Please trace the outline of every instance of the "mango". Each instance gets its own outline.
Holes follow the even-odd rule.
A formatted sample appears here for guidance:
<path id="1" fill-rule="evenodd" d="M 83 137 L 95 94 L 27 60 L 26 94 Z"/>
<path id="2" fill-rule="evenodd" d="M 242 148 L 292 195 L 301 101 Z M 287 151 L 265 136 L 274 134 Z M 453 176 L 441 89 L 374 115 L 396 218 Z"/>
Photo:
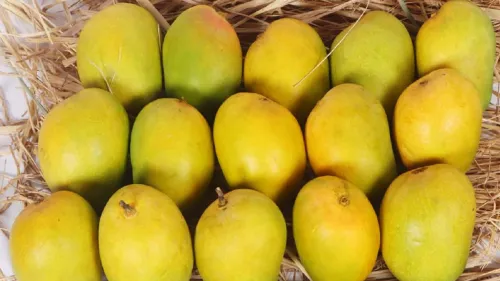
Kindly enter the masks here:
<path id="1" fill-rule="evenodd" d="M 101 267 L 99 255 L 97 238 L 98 232 L 97 217 L 91 206 L 78 194 L 68 191 L 58 191 L 40 203 L 27 206 L 15 220 L 10 236 L 10 252 L 13 269 L 18 281 L 45 281 L 64 280 L 87 281 L 101 281 Z"/>
<path id="2" fill-rule="evenodd" d="M 392 183 L 384 197 L 381 210 L 382 254 L 388 267 L 399 281 L 450 281 L 457 280 L 465 268 L 473 233 L 476 207 L 474 189 L 467 177 L 460 171 L 448 164 L 437 164 L 419 168 L 405 173 L 400 176 Z"/>
<path id="3" fill-rule="evenodd" d="M 413 45 L 410 35 L 404 25 L 395 16 L 383 11 L 373 11 L 367 13 L 356 25 L 352 25 L 343 30 L 335 39 L 332 44 L 333 53 L 330 57 L 331 77 L 334 86 L 345 83 L 351 83 L 358 84 L 364 87 L 382 103 L 389 119 L 391 119 L 396 101 L 405 88 L 412 83 L 415 75 L 415 63 Z"/>
<path id="4" fill-rule="evenodd" d="M 244 85 L 248 91 L 261 94 L 289 109 L 298 119 L 302 123 L 316 103 L 330 88 L 328 62 L 324 61 L 315 71 L 311 72 L 316 65 L 326 56 L 325 47 L 320 37 L 314 29 L 307 24 L 296 19 L 284 18 L 272 22 L 250 47 L 245 57 L 244 70 Z"/>
<path id="5" fill-rule="evenodd" d="M 234 190 L 224 195 L 220 189 L 217 189 L 219 199 L 215 201 L 205 210 L 196 227 L 195 238 L 195 249 L 196 263 L 201 276 L 206 281 L 273 281 L 277 280 L 286 245 L 286 225 L 282 214 L 274 202 L 261 193 L 253 190 L 246 189 Z"/>
<path id="6" fill-rule="evenodd" d="M 203 5 L 198 5 L 188 9 L 179 15 L 168 30 L 163 43 L 163 64 L 166 95 L 184 99 L 203 113 L 212 122 L 216 111 L 225 98 L 236 92 L 241 83 L 242 69 L 242 52 L 238 36 L 231 25 L 211 7 Z"/>
<path id="7" fill-rule="evenodd" d="M 165 194 L 149 186 L 138 184 L 132 184 L 122 188 L 113 195 L 107 204 L 100 219 L 99 228 L 99 247 L 104 271 L 109 281 L 126 281 L 130 280 L 153 281 L 189 281 L 193 265 L 193 258 L 191 238 L 187 224 L 180 211 L 172 200 Z"/>
<path id="8" fill-rule="evenodd" d="M 275 102 L 261 95 L 254 93 L 238 93 L 227 99 L 218 110 L 213 129 L 215 150 L 222 171 L 228 184 L 231 189 L 242 188 L 250 188 L 262 192 L 277 202 L 282 202 L 290 197 L 299 186 L 305 172 L 306 158 L 305 148 L 301 129 L 296 119 L 287 109 Z"/>
<path id="9" fill-rule="evenodd" d="M 92 204 L 96 211 L 100 212 L 109 198 L 121 185 L 127 161 L 129 125 L 127 114 L 116 98 L 104 90 L 92 88 L 83 90 L 55 106 L 46 116 L 39 133 L 38 156 L 42 173 L 47 185 L 52 191 L 65 190 L 73 191 L 81 195 Z"/>
<path id="10" fill-rule="evenodd" d="M 157 100 L 147 105 L 139 114 L 135 121 L 132 131 L 130 149 L 134 183 L 144 184 L 157 188 L 169 196 L 176 204 L 182 208 L 190 206 L 204 191 L 212 179 L 214 168 L 214 154 L 210 128 L 203 116 L 193 107 L 185 101 L 172 98 L 166 98 Z"/>
<path id="11" fill-rule="evenodd" d="M 295 241 L 300 259 L 306 270 L 314 281 L 329 281 L 333 280 L 352 281 L 364 281 L 371 272 L 375 264 L 380 246 L 380 235 L 377 215 L 365 194 L 355 186 L 349 182 L 333 176 L 324 176 L 313 179 L 302 188 L 297 197 L 293 209 L 293 229 Z"/>
<path id="12" fill-rule="evenodd" d="M 130 113 L 135 114 L 146 104 L 156 98 L 162 89 L 162 74 L 160 52 L 160 34 L 159 27 L 155 19 L 148 11 L 137 5 L 125 3 L 119 3 L 106 8 L 96 14 L 85 24 L 79 37 L 77 48 L 77 68 L 82 85 L 86 88 L 101 88 L 112 93 Z"/>
<path id="13" fill-rule="evenodd" d="M 423 24 L 416 37 L 416 56 L 419 75 L 423 76 L 439 68 L 454 68 L 474 84 L 478 91 L 483 110 L 487 108 L 491 99 L 496 46 L 496 39 L 494 29 L 490 18 L 478 7 L 470 1 L 448 1 L 440 8 L 438 12 Z"/>
<path id="14" fill-rule="evenodd" d="M 456 70 L 452 69 L 439 69 L 421 78 L 408 87 L 403 93 L 397 103 L 394 118 L 394 135 L 400 155 L 405 166 L 409 169 L 440 163 L 451 164 L 463 172 L 467 171 L 473 160 L 479 144 L 481 129 L 482 111 L 478 93 L 474 85 Z"/>
<path id="15" fill-rule="evenodd" d="M 379 202 L 385 190 L 397 175 L 396 163 L 392 148 L 390 131 L 388 121 L 382 105 L 373 94 L 361 86 L 353 84 L 342 84 L 333 88 L 320 100 L 312 111 L 307 120 L 305 132 L 309 161 L 314 172 L 317 176 L 330 175 L 337 176 L 351 182 L 357 186 L 371 198 Z"/>

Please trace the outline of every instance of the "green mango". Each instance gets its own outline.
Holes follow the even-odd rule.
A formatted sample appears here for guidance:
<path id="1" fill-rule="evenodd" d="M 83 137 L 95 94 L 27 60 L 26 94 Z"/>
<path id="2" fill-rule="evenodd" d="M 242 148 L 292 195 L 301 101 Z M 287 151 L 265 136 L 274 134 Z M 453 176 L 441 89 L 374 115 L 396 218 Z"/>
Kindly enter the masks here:
<path id="1" fill-rule="evenodd" d="M 437 69 L 444 68 L 452 68 L 457 70 L 474 84 L 479 92 L 481 102 L 483 109 L 487 108 L 490 102 L 492 93 L 493 74 L 495 61 L 496 41 L 494 29 L 490 18 L 478 7 L 474 3 L 467 1 L 449 1 L 444 4 L 437 13 L 423 24 L 417 35 L 416 42 L 416 56 L 419 75 L 423 76 Z"/>
<path id="2" fill-rule="evenodd" d="M 158 24 L 154 18 L 148 11 L 137 5 L 121 3 L 106 8 L 95 15 L 86 23 L 79 37 L 77 49 L 77 61 L 78 73 L 84 88 L 100 88 L 112 92 L 130 113 L 135 114 L 146 104 L 156 98 L 162 89 L 162 74 L 160 52 L 160 37 Z"/>
<path id="3" fill-rule="evenodd" d="M 203 5 L 198 5 L 187 10 L 178 16 L 166 34 L 163 44 L 163 64 L 166 95 L 186 100 L 206 116 L 209 121 L 213 120 L 216 110 L 226 97 L 236 92 L 241 83 L 242 69 L 242 52 L 237 34 L 231 25 L 211 7 Z"/>
<path id="4" fill-rule="evenodd" d="M 366 14 L 355 26 L 351 25 L 341 32 L 332 43 L 332 49 L 337 46 L 330 57 L 331 77 L 334 86 L 345 83 L 351 83 L 358 84 L 377 97 L 383 105 L 389 119 L 392 119 L 392 115 L 397 99 L 406 87 L 412 83 L 415 75 L 415 68 L 413 44 L 410 36 L 404 25 L 395 16 L 383 11 L 373 11 Z"/>

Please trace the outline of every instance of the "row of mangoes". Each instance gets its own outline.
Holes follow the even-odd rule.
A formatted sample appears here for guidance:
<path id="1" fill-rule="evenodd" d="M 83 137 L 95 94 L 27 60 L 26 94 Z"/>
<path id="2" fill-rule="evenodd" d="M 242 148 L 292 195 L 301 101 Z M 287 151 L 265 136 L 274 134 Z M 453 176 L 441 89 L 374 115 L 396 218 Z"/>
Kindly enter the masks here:
<path id="1" fill-rule="evenodd" d="M 193 264 L 191 239 L 181 211 L 196 205 L 214 175 L 215 154 L 231 191 L 209 206 L 196 226 L 194 248 L 198 268 L 204 280 L 275 280 L 287 240 L 283 216 L 273 201 L 281 205 L 300 191 L 295 201 L 293 216 L 294 237 L 301 261 L 314 280 L 364 280 L 373 267 L 381 243 L 376 213 L 366 196 L 376 205 L 383 199 L 380 215 L 383 255 L 391 271 L 401 280 L 454 280 L 463 271 L 471 241 L 475 215 L 474 189 L 463 173 L 470 166 L 479 142 L 482 110 L 490 99 L 491 75 L 494 62 L 494 33 L 489 20 L 478 7 L 466 1 L 450 1 L 420 29 L 416 43 L 417 67 L 422 77 L 414 83 L 414 55 L 410 35 L 396 18 L 384 12 L 371 12 L 335 38 L 330 63 L 318 64 L 327 54 L 318 34 L 305 23 L 291 19 L 275 20 L 248 50 L 243 68 L 238 37 L 227 21 L 208 6 L 196 6 L 183 12 L 168 30 L 163 45 L 163 74 L 160 55 L 160 34 L 154 18 L 137 5 L 116 4 L 96 14 L 84 27 L 78 45 L 78 71 L 85 89 L 52 109 L 46 117 L 39 135 L 39 162 L 45 180 L 52 191 L 67 189 L 84 196 L 99 213 L 106 204 L 97 230 L 95 216 L 86 202 L 72 192 L 57 192 L 44 202 L 27 208 L 16 221 L 11 236 L 12 260 L 19 280 L 34 280 L 42 271 L 48 280 L 63 279 L 76 272 L 84 280 L 96 280 L 101 262 L 109 280 L 188 280 Z M 142 185 L 130 185 L 116 191 L 125 174 L 129 145 L 129 122 L 126 110 L 135 117 L 130 140 L 130 157 L 134 182 Z M 398 177 L 391 141 L 390 122 L 394 122 L 393 135 L 405 166 L 413 170 Z M 317 178 L 302 186 L 307 158 Z M 162 90 L 162 76 L 167 94 L 182 99 L 155 99 Z M 234 94 L 241 83 L 242 68 L 245 92 Z M 74 256 L 74 246 L 86 254 Z M 330 90 L 329 72 L 335 87 Z M 485 44 L 470 44 L 473 38 Z M 304 125 L 305 143 L 300 124 Z"/>

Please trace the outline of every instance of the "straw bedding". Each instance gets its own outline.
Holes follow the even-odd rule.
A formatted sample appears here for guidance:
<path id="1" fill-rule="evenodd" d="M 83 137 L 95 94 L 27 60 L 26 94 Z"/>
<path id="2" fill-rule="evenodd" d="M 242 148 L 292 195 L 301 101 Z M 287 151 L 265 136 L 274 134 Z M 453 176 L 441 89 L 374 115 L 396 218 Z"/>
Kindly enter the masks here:
<path id="1" fill-rule="evenodd" d="M 49 195 L 36 162 L 37 135 L 45 114 L 56 104 L 65 98 L 82 89 L 76 70 L 76 47 L 78 35 L 85 21 L 102 8 L 114 4 L 117 0 L 62 0 L 42 6 L 35 1 L 3 0 L 0 4 L 0 20 L 5 25 L 6 33 L 0 33 L 0 51 L 12 71 L 0 74 L 16 77 L 21 83 L 29 109 L 22 121 L 12 121 L 9 117 L 9 109 L 0 90 L 0 104 L 5 114 L 0 129 L 0 134 L 12 137 L 12 144 L 8 151 L 0 152 L 14 155 L 18 170 L 18 176 L 8 178 L 7 185 L 0 187 L 0 193 L 13 186 L 17 192 L 0 203 L 0 213 L 6 210 L 12 201 L 21 201 L 27 204 L 39 201 Z M 199 1 L 193 0 L 136 0 L 154 14 L 164 31 L 180 12 L 195 4 L 207 4 L 215 6 L 235 27 L 245 51 L 259 33 L 265 29 L 269 22 L 282 17 L 293 17 L 311 24 L 319 33 L 328 47 L 340 31 L 358 19 L 365 12 L 371 10 L 384 10 L 396 15 L 414 36 L 419 26 L 437 10 L 445 1 L 433 0 L 351 0 L 347 1 L 331 0 L 256 0 L 247 1 L 237 0 Z M 467 174 L 475 187 L 477 200 L 477 217 L 473 245 L 467 267 L 460 280 L 500 280 L 500 266 L 495 264 L 495 253 L 500 250 L 500 211 L 497 207 L 500 203 L 499 181 L 500 177 L 500 106 L 492 106 L 483 114 L 483 136 L 473 166 Z M 282 263 L 282 280 L 302 280 L 307 277 L 291 244 Z M 500 23 L 500 2 L 495 0 L 474 0 L 492 18 L 497 36 L 497 54 L 499 49 Z M 380 259 L 368 280 L 395 280 Z M 29 32 L 20 33 L 12 24 L 16 21 L 26 21 L 34 28 Z M 500 81 L 498 57 L 494 75 L 496 81 Z M 0 271 L 0 280 L 13 280 L 3 276 Z M 193 280 L 201 279 L 195 270 Z M 8 230 L 0 228 L 7 236 Z"/>

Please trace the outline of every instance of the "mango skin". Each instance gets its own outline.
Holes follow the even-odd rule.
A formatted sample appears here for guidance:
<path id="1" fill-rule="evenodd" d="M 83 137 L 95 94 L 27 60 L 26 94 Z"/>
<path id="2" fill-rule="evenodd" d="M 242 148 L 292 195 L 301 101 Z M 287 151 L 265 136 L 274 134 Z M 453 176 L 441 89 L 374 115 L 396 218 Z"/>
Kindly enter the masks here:
<path id="1" fill-rule="evenodd" d="M 401 281 L 452 281 L 457 279 L 463 271 L 466 265 L 473 233 L 476 207 L 474 189 L 467 177 L 461 172 L 450 165 L 444 164 L 437 164 L 416 169 L 405 173 L 398 177 L 390 186 L 383 200 L 381 211 L 382 253 L 385 261 L 391 272 Z"/>
<path id="2" fill-rule="evenodd" d="M 77 194 L 69 191 L 57 191 L 41 203 L 30 205 L 25 208 L 15 220 L 10 237 L 10 251 L 12 264 L 17 280 L 22 281 L 47 281 L 64 280 L 87 281 L 101 281 L 101 266 L 99 257 L 97 236 L 98 230 L 97 217 L 90 204 Z"/>
<path id="3" fill-rule="evenodd" d="M 273 21 L 250 47 L 245 57 L 244 70 L 244 85 L 248 91 L 261 94 L 277 102 L 291 111 L 302 124 L 316 102 L 330 89 L 328 61 L 323 63 L 299 84 L 295 85 L 304 77 L 326 56 L 326 49 L 320 37 L 314 29 L 307 24 L 295 19 L 286 18 Z"/>
<path id="4" fill-rule="evenodd" d="M 193 263 L 193 258 L 191 238 L 187 224 L 180 211 L 172 200 L 165 194 L 149 186 L 137 184 L 132 184 L 122 188 L 113 195 L 107 204 L 100 219 L 99 230 L 99 247 L 104 271 L 109 281 L 141 280 L 146 281 L 186 281 L 190 280 Z M 121 206 L 121 201 L 131 206 L 135 212 L 134 214 L 127 214 L 126 210 Z"/>
<path id="5" fill-rule="evenodd" d="M 79 37 L 77 49 L 77 63 L 78 73 L 84 88 L 99 88 L 107 90 L 117 97 L 128 112 L 135 114 L 139 112 L 142 107 L 154 99 L 162 92 L 162 74 L 160 52 L 160 38 L 159 27 L 155 19 L 148 11 L 137 5 L 124 3 L 119 3 L 104 9 L 92 17 L 85 25 Z"/>
<path id="6" fill-rule="evenodd" d="M 221 208 L 218 200 L 214 202 L 205 210 L 196 227 L 195 238 L 195 247 L 196 263 L 201 276 L 206 281 L 273 281 L 277 280 L 286 245 L 287 232 L 284 217 L 274 202 L 261 193 L 253 190 L 245 189 L 231 191 L 223 196 L 228 203 Z"/>
<path id="7" fill-rule="evenodd" d="M 457 70 L 474 84 L 479 92 L 482 108 L 486 109 L 490 102 L 492 93 L 493 75 L 495 62 L 496 40 L 494 29 L 490 18 L 478 7 L 470 1 L 447 1 L 437 13 L 423 24 L 416 37 L 416 56 L 419 75 L 423 76 L 439 68 L 452 68 Z"/>
<path id="8" fill-rule="evenodd" d="M 140 113 L 136 119 L 132 131 L 130 149 L 134 183 L 139 183 L 155 187 L 169 196 L 176 204 L 182 208 L 190 206 L 204 191 L 212 179 L 214 168 L 214 153 L 210 127 L 202 115 L 193 107 L 184 101 L 172 98 L 166 98 L 157 100 L 147 105 Z"/>
<path id="9" fill-rule="evenodd" d="M 166 95 L 184 99 L 205 115 L 207 119 L 212 121 L 216 111 L 225 98 L 236 92 L 241 83 L 242 71 L 242 52 L 238 36 L 231 25 L 211 7 L 203 5 L 198 5 L 186 10 L 178 16 L 166 34 L 163 44 L 163 64 Z"/>
<path id="10" fill-rule="evenodd" d="M 386 115 L 382 106 L 375 96 L 361 86 L 353 84 L 341 84 L 328 92 L 317 104 L 309 116 L 307 121 L 305 130 L 308 158 L 314 173 L 319 176 L 328 175 L 334 175 L 352 182 L 370 197 L 379 201 L 382 197 L 385 190 L 397 175 L 396 163 L 392 148 L 390 130 Z"/>
<path id="11" fill-rule="evenodd" d="M 371 272 L 375 264 L 380 246 L 380 235 L 377 215 L 369 201 L 362 191 L 349 182 L 333 176 L 324 176 L 313 179 L 302 188 L 297 197 L 293 209 L 293 228 L 295 241 L 299 256 L 306 270 L 313 280 L 320 281 L 340 280 L 347 281 L 364 281 Z"/>
<path id="12" fill-rule="evenodd" d="M 440 163 L 445 163 L 453 165 L 463 172 L 467 171 L 473 160 L 480 141 L 482 112 L 478 93 L 474 85 L 454 69 L 439 69 L 421 78 L 408 87 L 403 93 L 397 103 L 394 118 L 394 135 L 400 155 L 405 166 L 409 169 Z"/>
<path id="13" fill-rule="evenodd" d="M 305 172 L 306 158 L 305 148 L 302 134 L 299 124 L 292 114 L 284 107 L 261 95 L 253 93 L 238 93 L 227 99 L 218 110 L 215 120 L 213 131 L 216 154 L 223 173 L 231 189 L 242 188 L 250 188 L 262 192 L 275 201 L 280 203 L 290 197 L 294 190 L 298 188 Z"/>
<path id="14" fill-rule="evenodd" d="M 345 83 L 352 83 L 361 85 L 370 93 L 380 100 L 390 120 L 391 119 L 396 101 L 405 88 L 414 81 L 415 71 L 415 60 L 412 40 L 405 26 L 395 16 L 383 11 L 373 11 L 366 14 L 354 27 L 350 26 L 341 32 L 332 43 L 332 49 L 338 45 L 330 57 L 331 77 L 334 86 Z M 350 29 L 349 35 L 345 36 Z M 342 43 L 338 44 L 344 38 Z"/>
<path id="15" fill-rule="evenodd" d="M 99 214 L 109 198 L 121 185 L 126 165 L 128 149 L 129 131 L 129 123 L 127 114 L 116 98 L 104 90 L 92 88 L 83 90 L 67 99 L 53 108 L 46 117 L 39 134 L 38 156 L 42 173 L 48 186 L 52 191 L 65 190 L 73 191 L 81 195 L 92 204 Z"/>

